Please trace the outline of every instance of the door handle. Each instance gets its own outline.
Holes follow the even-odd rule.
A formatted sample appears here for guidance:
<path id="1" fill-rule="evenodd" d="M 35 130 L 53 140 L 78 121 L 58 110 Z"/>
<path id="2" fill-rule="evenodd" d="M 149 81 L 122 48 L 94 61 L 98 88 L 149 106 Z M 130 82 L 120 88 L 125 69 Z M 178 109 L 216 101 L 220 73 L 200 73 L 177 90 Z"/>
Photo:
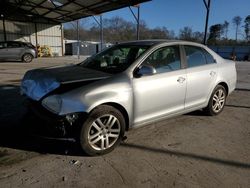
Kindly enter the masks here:
<path id="1" fill-rule="evenodd" d="M 216 72 L 215 71 L 211 71 L 210 74 L 210 76 L 215 76 L 216 74 Z"/>
<path id="2" fill-rule="evenodd" d="M 179 77 L 177 80 L 177 82 L 182 83 L 186 80 L 185 79 L 184 77 Z"/>

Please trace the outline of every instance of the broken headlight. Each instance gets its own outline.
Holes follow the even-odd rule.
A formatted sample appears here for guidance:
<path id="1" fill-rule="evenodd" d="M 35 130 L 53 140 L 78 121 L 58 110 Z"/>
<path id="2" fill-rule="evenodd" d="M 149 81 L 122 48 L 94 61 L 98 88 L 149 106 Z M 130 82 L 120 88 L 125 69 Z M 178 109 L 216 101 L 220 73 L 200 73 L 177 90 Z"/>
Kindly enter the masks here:
<path id="1" fill-rule="evenodd" d="M 62 102 L 62 100 L 60 96 L 58 95 L 51 95 L 53 96 L 49 96 L 42 100 L 42 104 L 45 108 L 54 113 L 59 114 L 61 110 Z"/>

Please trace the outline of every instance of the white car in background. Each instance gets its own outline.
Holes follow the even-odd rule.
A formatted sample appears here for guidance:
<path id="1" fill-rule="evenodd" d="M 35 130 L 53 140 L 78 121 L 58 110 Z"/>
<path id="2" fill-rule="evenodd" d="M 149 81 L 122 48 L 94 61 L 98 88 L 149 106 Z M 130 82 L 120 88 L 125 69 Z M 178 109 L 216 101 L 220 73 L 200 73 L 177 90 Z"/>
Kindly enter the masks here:
<path id="1" fill-rule="evenodd" d="M 45 68 L 28 71 L 24 77 L 21 86 L 21 91 L 30 102 L 30 107 L 37 117 L 45 119 L 47 123 L 42 123 L 42 127 L 56 128 L 61 131 L 62 136 L 74 136 L 79 142 L 83 150 L 90 155 L 97 155 L 109 152 L 120 143 L 126 130 L 170 117 L 201 109 L 209 115 L 218 115 L 223 109 L 228 95 L 236 88 L 236 71 L 234 62 L 222 58 L 210 49 L 203 45 L 196 43 L 181 41 L 148 40 L 146 41 L 137 41 L 118 44 L 97 54 L 77 65 L 53 68 Z"/>

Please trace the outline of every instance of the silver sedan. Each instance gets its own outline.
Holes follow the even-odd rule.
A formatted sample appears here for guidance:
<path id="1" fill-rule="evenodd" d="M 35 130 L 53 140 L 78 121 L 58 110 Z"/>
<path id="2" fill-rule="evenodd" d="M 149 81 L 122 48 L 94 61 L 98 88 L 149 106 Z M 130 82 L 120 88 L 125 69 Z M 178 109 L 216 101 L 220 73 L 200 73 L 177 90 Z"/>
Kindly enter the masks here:
<path id="1" fill-rule="evenodd" d="M 49 125 L 50 128 L 56 128 L 61 131 L 62 136 L 68 137 L 73 135 L 79 142 L 83 150 L 90 155 L 98 155 L 110 152 L 120 143 L 124 136 L 125 132 L 131 128 L 142 126 L 163 119 L 201 109 L 208 115 L 218 115 L 223 109 L 228 95 L 236 88 L 236 77 L 235 62 L 224 59 L 205 46 L 200 44 L 182 41 L 147 40 L 123 43 L 113 46 L 91 57 L 79 64 L 71 66 L 39 69 L 29 71 L 25 74 L 21 86 L 21 93 L 26 95 L 33 113 L 38 117 L 48 121 L 41 126 Z"/>

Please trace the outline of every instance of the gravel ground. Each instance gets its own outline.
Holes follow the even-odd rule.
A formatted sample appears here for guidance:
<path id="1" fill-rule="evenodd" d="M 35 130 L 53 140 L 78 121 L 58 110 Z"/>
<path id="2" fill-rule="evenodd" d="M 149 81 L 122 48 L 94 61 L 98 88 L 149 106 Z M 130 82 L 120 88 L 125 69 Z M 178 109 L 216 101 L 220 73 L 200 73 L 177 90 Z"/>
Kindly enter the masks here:
<path id="1" fill-rule="evenodd" d="M 74 63 L 78 62 L 76 58 L 65 57 L 61 58 L 52 58 L 36 59 L 32 64 L 24 64 L 17 62 L 5 62 L 0 64 L 0 187 L 128 187 L 250 187 L 250 70 L 250 62 L 241 62 L 237 63 L 238 80 L 237 89 L 229 96 L 225 109 L 219 116 L 213 117 L 205 116 L 199 111 L 180 116 L 146 126 L 142 128 L 132 130 L 127 133 L 128 139 L 111 153 L 101 157 L 91 157 L 83 156 L 75 144 L 61 141 L 52 141 L 24 135 L 19 131 L 20 125 L 20 120 L 25 112 L 23 104 L 23 99 L 19 94 L 19 85 L 24 72 L 32 68 Z"/>

